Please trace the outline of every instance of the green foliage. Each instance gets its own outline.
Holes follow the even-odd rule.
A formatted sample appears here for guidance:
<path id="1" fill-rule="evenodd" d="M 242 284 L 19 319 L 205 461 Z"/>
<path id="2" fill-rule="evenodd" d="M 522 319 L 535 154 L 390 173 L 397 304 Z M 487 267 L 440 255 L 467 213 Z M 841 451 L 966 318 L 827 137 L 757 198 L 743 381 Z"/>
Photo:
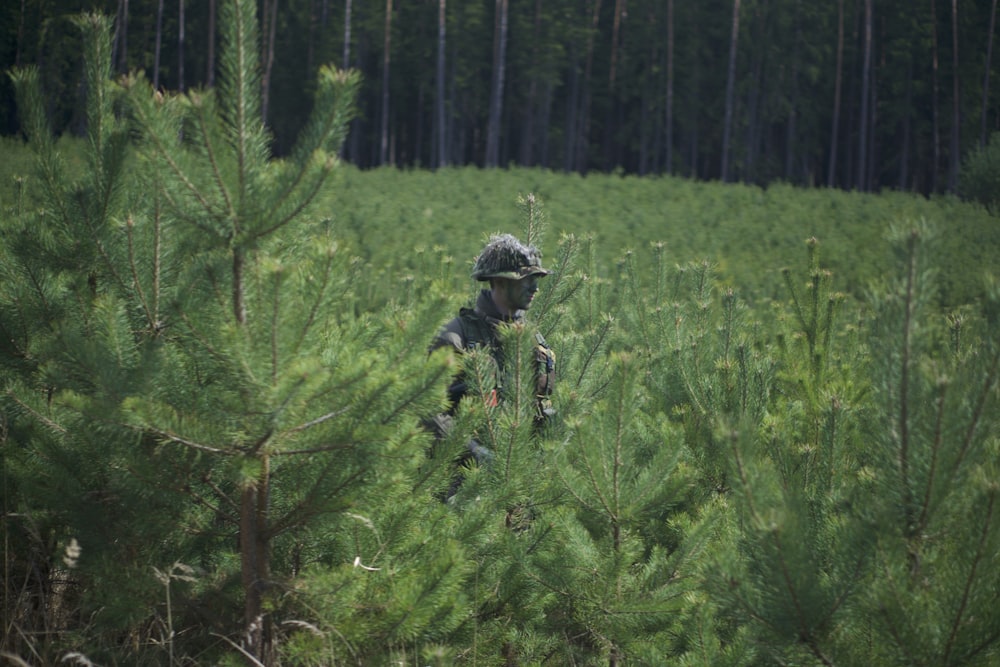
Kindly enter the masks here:
<path id="1" fill-rule="evenodd" d="M 3 460 L 4 620 L 1 651 L 51 665 L 81 651 L 102 664 L 234 664 L 250 651 L 266 664 L 965 664 L 989 664 L 998 658 L 998 406 L 1000 289 L 972 269 L 996 254 L 993 218 L 958 201 L 709 185 L 679 180 L 565 176 L 539 171 L 362 172 L 337 167 L 337 154 L 357 80 L 332 68 L 321 71 L 312 122 L 287 160 L 271 156 L 251 72 L 232 66 L 218 91 L 162 96 L 138 75 L 113 84 L 105 71 L 107 24 L 85 16 L 88 136 L 82 143 L 51 138 L 36 72 L 14 72 L 33 167 L 13 145 L 0 225 L 0 449 Z M 468 269 L 486 234 L 517 230 L 544 250 L 548 276 L 523 325 L 501 331 L 509 363 L 501 379 L 485 353 L 425 355 L 435 329 L 473 294 Z M 556 417 L 535 425 L 534 327 L 557 353 Z M 448 437 L 433 443 L 419 422 L 444 408 L 446 384 L 463 367 L 472 384 Z M 228 4 L 227 59 L 256 58 L 246 4 Z M 441 502 L 455 475 L 454 459 L 474 436 L 493 458 L 465 469 L 456 495 Z M 494 406 L 488 395 L 499 383 L 505 400 Z"/>
<path id="2" fill-rule="evenodd" d="M 978 147 L 969 153 L 963 163 L 959 176 L 959 193 L 965 199 L 982 204 L 993 216 L 1000 215 L 1000 133 L 994 132 L 985 146 Z"/>

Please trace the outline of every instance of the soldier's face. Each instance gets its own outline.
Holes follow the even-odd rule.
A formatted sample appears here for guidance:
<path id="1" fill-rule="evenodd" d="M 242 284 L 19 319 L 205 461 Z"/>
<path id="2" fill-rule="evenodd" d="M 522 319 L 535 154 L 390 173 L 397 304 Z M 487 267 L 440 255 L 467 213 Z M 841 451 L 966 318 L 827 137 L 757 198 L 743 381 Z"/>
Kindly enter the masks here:
<path id="1" fill-rule="evenodd" d="M 538 276 L 532 275 L 519 280 L 507 279 L 501 279 L 497 281 L 498 292 L 510 311 L 521 310 L 528 310 L 539 287 Z"/>

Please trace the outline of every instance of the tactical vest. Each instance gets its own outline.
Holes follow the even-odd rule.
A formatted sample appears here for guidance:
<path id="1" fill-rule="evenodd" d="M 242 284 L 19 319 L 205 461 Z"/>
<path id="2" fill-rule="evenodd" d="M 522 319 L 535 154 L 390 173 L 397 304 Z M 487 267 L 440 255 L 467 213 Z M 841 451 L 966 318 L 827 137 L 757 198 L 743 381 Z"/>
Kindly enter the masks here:
<path id="1" fill-rule="evenodd" d="M 496 326 L 486 318 L 481 316 L 471 308 L 462 308 L 459 313 L 459 321 L 462 339 L 467 350 L 487 346 L 498 370 L 498 385 L 505 369 L 504 351 L 501 346 Z M 538 417 L 543 419 L 553 414 L 552 404 L 549 398 L 553 392 L 555 380 L 555 355 L 540 332 L 536 332 L 534 352 L 535 358 L 535 394 L 537 402 Z M 503 397 L 503 388 L 499 385 L 495 390 L 499 398 Z"/>

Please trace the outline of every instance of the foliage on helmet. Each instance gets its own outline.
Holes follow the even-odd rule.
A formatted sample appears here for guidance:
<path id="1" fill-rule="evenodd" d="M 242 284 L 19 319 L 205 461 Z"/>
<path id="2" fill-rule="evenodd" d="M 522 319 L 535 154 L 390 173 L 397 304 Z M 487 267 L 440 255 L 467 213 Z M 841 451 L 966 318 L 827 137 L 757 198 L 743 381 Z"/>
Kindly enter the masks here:
<path id="1" fill-rule="evenodd" d="M 520 279 L 532 275 L 547 275 L 551 272 L 542 267 L 540 259 L 541 253 L 535 246 L 525 244 L 510 234 L 491 235 L 490 240 L 476 259 L 472 273 L 474 279 L 484 281 L 494 278 Z"/>

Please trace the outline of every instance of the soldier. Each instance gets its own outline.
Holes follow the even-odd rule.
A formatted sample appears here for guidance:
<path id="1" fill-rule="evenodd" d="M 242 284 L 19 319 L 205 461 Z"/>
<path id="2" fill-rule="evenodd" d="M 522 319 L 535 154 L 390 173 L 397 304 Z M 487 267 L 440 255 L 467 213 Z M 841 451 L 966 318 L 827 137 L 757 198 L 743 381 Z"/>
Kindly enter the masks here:
<path id="1" fill-rule="evenodd" d="M 537 290 L 539 278 L 551 274 L 540 264 L 540 253 L 535 247 L 524 244 L 511 234 L 493 235 L 475 262 L 472 273 L 473 279 L 489 283 L 489 287 L 481 290 L 473 308 L 463 307 L 457 316 L 442 327 L 431 345 L 431 351 L 448 347 L 462 353 L 479 348 L 488 349 L 495 364 L 498 383 L 492 390 L 490 400 L 495 404 L 503 399 L 503 387 L 498 385 L 505 373 L 505 360 L 498 329 L 501 324 L 519 324 L 524 322 L 525 312 L 530 306 Z M 541 425 L 553 412 L 550 399 L 555 379 L 555 356 L 540 333 L 534 333 L 536 424 Z M 431 427 L 440 438 L 447 433 L 451 425 L 451 417 L 468 390 L 467 380 L 463 372 L 447 388 L 451 407 L 448 412 L 435 418 Z M 482 464 L 489 462 L 492 454 L 474 438 L 468 444 L 468 452 L 463 455 L 463 464 L 471 458 Z"/>

